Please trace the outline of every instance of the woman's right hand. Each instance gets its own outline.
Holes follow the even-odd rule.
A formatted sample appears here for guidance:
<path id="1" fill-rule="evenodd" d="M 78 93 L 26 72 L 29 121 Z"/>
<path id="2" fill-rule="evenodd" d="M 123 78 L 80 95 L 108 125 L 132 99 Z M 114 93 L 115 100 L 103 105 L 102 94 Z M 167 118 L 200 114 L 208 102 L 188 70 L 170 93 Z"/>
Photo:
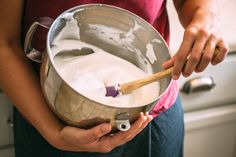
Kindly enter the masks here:
<path id="1" fill-rule="evenodd" d="M 69 126 L 66 126 L 56 132 L 55 137 L 52 138 L 56 139 L 50 143 L 56 148 L 63 150 L 79 152 L 81 151 L 90 152 L 99 152 L 104 153 L 109 152 L 113 149 L 131 140 L 146 127 L 148 123 L 152 120 L 152 116 L 148 115 L 145 115 L 141 113 L 140 118 L 135 121 L 131 126 L 131 128 L 127 131 L 121 132 L 121 131 L 111 135 L 111 134 L 108 133 L 111 131 L 111 125 L 107 123 L 104 123 L 87 130 Z M 50 142 L 50 138 L 49 141 Z"/>

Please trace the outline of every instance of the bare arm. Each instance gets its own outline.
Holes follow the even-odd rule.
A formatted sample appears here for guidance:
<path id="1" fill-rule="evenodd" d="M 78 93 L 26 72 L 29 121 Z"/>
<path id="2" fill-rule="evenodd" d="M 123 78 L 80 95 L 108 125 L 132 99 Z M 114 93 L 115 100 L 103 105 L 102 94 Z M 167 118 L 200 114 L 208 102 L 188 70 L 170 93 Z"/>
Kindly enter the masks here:
<path id="1" fill-rule="evenodd" d="M 200 72 L 204 70 L 210 62 L 213 66 L 223 61 L 228 52 L 228 45 L 224 40 L 220 33 L 218 22 L 218 17 L 217 0 L 173 0 L 181 23 L 185 29 L 183 40 L 175 56 L 164 64 L 164 67 L 168 67 L 174 65 L 173 76 L 174 79 L 178 79 L 181 73 L 185 76 L 188 76 L 192 74 L 192 72 Z"/>
<path id="2" fill-rule="evenodd" d="M 203 22 L 206 20 L 210 20 L 210 21 L 207 22 L 213 24 L 215 23 L 211 20 L 213 20 L 216 18 L 217 18 L 218 12 L 217 4 L 217 0 L 197 0 L 199 1 L 193 0 L 173 0 L 174 2 L 175 7 L 177 11 L 180 21 L 184 27 L 185 29 L 190 23 L 194 22 L 194 20 L 200 20 Z M 198 15 L 197 12 L 200 12 L 201 10 L 202 14 L 203 15 Z M 195 22 L 199 23 L 200 22 L 196 21 Z"/>
<path id="3" fill-rule="evenodd" d="M 62 126 L 51 112 L 45 102 L 42 94 L 40 89 L 39 82 L 34 73 L 30 65 L 26 59 L 20 45 L 20 35 L 22 8 L 23 2 L 20 0 L 2 0 L 0 3 L 0 52 L 0 60 L 1 58 L 0 67 L 0 85 L 2 89 L 12 102 L 18 109 L 34 127 L 40 129 L 44 136 L 51 136 L 47 134 L 54 134 L 46 131 L 48 127 L 52 127 L 53 129 L 60 130 Z M 49 123 L 45 123 L 46 120 Z"/>
<path id="4" fill-rule="evenodd" d="M 44 99 L 40 86 L 39 81 L 27 60 L 20 45 L 20 40 L 21 20 L 23 4 L 23 0 L 1 0 L 0 3 L 0 86 L 4 92 L 21 113 L 40 133 L 46 140 L 56 148 L 71 151 L 105 152 L 111 151 L 114 148 L 125 143 L 133 138 L 151 121 L 152 117 L 145 115 L 141 115 L 139 119 L 135 122 L 129 130 L 125 132 L 119 132 L 113 136 L 105 135 L 111 131 L 111 126 L 105 123 L 97 126 L 91 129 L 86 130 L 68 126 L 66 126 L 60 122 L 57 118 L 51 111 Z"/>

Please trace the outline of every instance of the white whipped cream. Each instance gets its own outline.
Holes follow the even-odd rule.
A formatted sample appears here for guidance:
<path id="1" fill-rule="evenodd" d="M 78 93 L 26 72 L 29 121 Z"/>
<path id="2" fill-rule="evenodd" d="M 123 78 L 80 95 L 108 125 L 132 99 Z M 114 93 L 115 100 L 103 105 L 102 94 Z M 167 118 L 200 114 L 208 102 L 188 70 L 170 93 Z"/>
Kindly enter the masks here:
<path id="1" fill-rule="evenodd" d="M 110 54 L 97 47 L 88 44 L 77 40 L 59 40 L 56 44 L 51 50 L 56 54 L 62 51 L 72 49 L 80 49 L 83 47 L 87 47 L 93 49 L 94 53 L 88 55 L 80 56 L 74 56 L 54 57 L 54 63 L 57 70 L 64 80 L 74 89 L 81 94 L 93 100 L 106 105 L 123 107 L 140 106 L 148 104 L 154 101 L 158 97 L 159 93 L 159 83 L 155 82 L 134 91 L 129 94 L 123 95 L 119 95 L 115 97 L 106 97 L 106 91 L 105 87 L 119 84 L 143 78 L 149 75 L 131 63 L 125 60 Z"/>
<path id="2" fill-rule="evenodd" d="M 125 60 L 115 56 L 95 46 L 80 41 L 80 30 L 76 20 L 70 17 L 65 26 L 54 40 L 53 43 L 52 52 L 53 56 L 64 51 L 76 49 L 80 49 L 84 47 L 90 48 L 95 52 L 89 55 L 54 57 L 53 62 L 56 69 L 65 82 L 82 95 L 99 103 L 111 106 L 128 107 L 134 107 L 141 106 L 154 102 L 159 95 L 159 82 L 155 82 L 135 90 L 129 94 L 123 95 L 119 95 L 115 97 L 106 97 L 106 86 L 113 86 L 146 77 L 152 73 L 151 65 L 146 65 L 145 70 L 147 73 L 131 63 Z M 110 39 L 107 36 L 112 34 L 113 40 L 116 44 L 122 44 L 126 43 L 127 48 L 133 48 L 129 45 L 133 40 L 133 32 L 139 29 L 141 29 L 136 22 L 135 26 L 127 32 L 121 32 L 115 28 L 98 25 L 90 25 L 90 31 L 100 32 L 97 30 L 103 30 L 104 33 L 98 34 L 102 40 Z M 149 46 L 146 50 L 150 51 Z M 121 38 L 122 33 L 123 37 Z"/>

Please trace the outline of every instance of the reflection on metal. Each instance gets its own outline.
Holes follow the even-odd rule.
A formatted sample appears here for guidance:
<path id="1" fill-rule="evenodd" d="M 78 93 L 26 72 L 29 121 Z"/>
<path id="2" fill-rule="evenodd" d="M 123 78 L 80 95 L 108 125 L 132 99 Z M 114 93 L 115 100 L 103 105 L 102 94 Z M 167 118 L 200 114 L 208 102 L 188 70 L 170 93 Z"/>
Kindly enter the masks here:
<path id="1" fill-rule="evenodd" d="M 117 115 L 115 119 L 116 127 L 121 131 L 126 131 L 130 129 L 129 114 L 130 113 L 121 113 Z"/>

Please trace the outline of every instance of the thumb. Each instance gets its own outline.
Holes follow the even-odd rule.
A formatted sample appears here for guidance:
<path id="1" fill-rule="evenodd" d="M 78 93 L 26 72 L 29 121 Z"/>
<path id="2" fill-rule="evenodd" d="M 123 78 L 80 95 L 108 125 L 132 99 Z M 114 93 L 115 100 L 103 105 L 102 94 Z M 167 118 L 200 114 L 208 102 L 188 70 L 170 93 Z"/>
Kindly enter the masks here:
<path id="1" fill-rule="evenodd" d="M 176 56 L 173 56 L 173 57 L 166 61 L 162 64 L 162 67 L 165 69 L 169 68 L 174 65 L 175 60 Z"/>
<path id="2" fill-rule="evenodd" d="M 86 130 L 84 130 L 84 131 L 80 133 L 80 135 L 84 142 L 86 140 L 88 142 L 92 142 L 98 139 L 107 134 L 111 131 L 111 127 L 112 128 L 110 124 L 106 123 L 105 123 L 98 125 L 90 129 Z"/>

